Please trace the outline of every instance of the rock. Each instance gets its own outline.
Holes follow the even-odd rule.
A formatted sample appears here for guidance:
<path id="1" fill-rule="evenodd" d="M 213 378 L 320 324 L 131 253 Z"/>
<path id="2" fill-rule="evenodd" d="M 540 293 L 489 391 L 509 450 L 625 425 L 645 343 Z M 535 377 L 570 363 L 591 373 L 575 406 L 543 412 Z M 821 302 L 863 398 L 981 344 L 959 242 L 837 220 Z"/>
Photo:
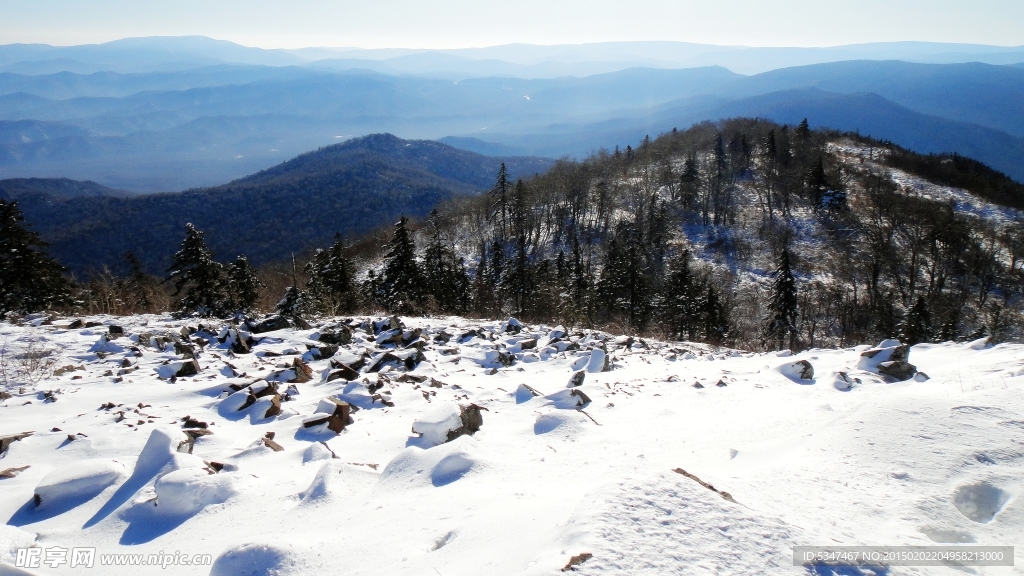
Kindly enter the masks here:
<path id="1" fill-rule="evenodd" d="M 594 349 L 591 353 L 589 361 L 586 368 L 586 372 L 595 373 L 602 372 L 607 370 L 608 362 L 608 358 L 603 349 Z"/>
<path id="2" fill-rule="evenodd" d="M 84 327 L 84 322 L 80 319 L 75 319 L 77 320 L 74 320 L 68 325 L 68 329 L 78 329 Z"/>
<path id="3" fill-rule="evenodd" d="M 726 387 L 727 385 L 727 383 L 723 380 L 725 379 L 721 379 L 716 383 L 716 387 Z"/>
<path id="4" fill-rule="evenodd" d="M 262 440 L 263 444 L 267 447 L 272 449 L 273 451 L 278 452 L 285 450 L 280 444 L 276 443 L 273 438 L 276 435 L 272 432 L 268 432 Z"/>
<path id="5" fill-rule="evenodd" d="M 913 378 L 917 371 L 916 366 L 904 361 L 887 361 L 879 364 L 878 369 L 879 374 L 883 374 L 894 378 L 898 381 L 904 381 Z"/>
<path id="6" fill-rule="evenodd" d="M 313 371 L 311 367 L 300 359 L 297 356 L 293 361 L 292 367 L 296 375 L 294 379 L 287 381 L 290 383 L 304 383 L 312 380 Z"/>
<path id="7" fill-rule="evenodd" d="M 325 344 L 337 346 L 350 344 L 352 340 L 352 331 L 346 325 L 340 324 L 333 329 L 321 331 L 317 339 L 321 342 Z"/>
<path id="8" fill-rule="evenodd" d="M 109 325 L 108 328 L 108 333 L 111 337 L 116 338 L 124 335 L 124 331 L 123 327 L 116 325 Z"/>
<path id="9" fill-rule="evenodd" d="M 201 369 L 198 363 L 195 359 L 189 359 L 182 363 L 181 367 L 174 374 L 175 377 L 185 377 L 198 375 L 198 374 Z"/>
<path id="10" fill-rule="evenodd" d="M 463 435 L 472 435 L 480 429 L 483 423 L 481 411 L 488 410 L 475 404 L 463 405 L 441 404 L 425 414 L 415 421 L 412 427 L 412 432 L 419 435 L 430 445 L 438 445 L 449 442 Z"/>
<path id="11" fill-rule="evenodd" d="M 13 396 L 9 393 L 5 391 L 1 390 L 0 391 L 0 401 L 6 400 L 12 398 Z"/>
<path id="12" fill-rule="evenodd" d="M 513 317 L 510 317 L 506 323 L 505 332 L 510 333 L 517 334 L 522 331 L 524 327 L 522 323 Z"/>
<path id="13" fill-rule="evenodd" d="M 533 338 L 520 341 L 519 344 L 521 350 L 525 350 L 536 349 L 538 342 L 536 338 Z"/>
<path id="14" fill-rule="evenodd" d="M 804 380 L 812 380 L 814 377 L 814 370 L 812 366 L 809 361 L 805 360 L 801 360 L 793 364 L 799 368 L 799 372 L 798 377 Z"/>
<path id="15" fill-rule="evenodd" d="M 930 377 L 926 374 L 922 372 L 917 372 L 914 376 L 914 380 L 918 382 L 924 382 L 930 379 Z"/>
<path id="16" fill-rule="evenodd" d="M 67 365 L 56 369 L 53 373 L 54 376 L 61 376 L 68 373 L 79 370 L 84 371 L 86 367 L 82 366 Z M 129 360 L 125 359 L 126 363 Z"/>
<path id="17" fill-rule="evenodd" d="M 303 420 L 303 427 L 308 428 L 326 423 L 328 429 L 338 434 L 342 432 L 348 424 L 354 423 L 351 417 L 352 406 L 346 402 L 334 397 L 329 397 L 320 401 L 316 412 L 314 415 Z"/>
<path id="18" fill-rule="evenodd" d="M 695 382 L 693 385 L 693 387 L 698 389 L 702 389 L 705 387 L 699 382 Z"/>
<path id="19" fill-rule="evenodd" d="M 578 398 L 577 407 L 583 407 L 590 403 L 591 399 L 580 389 L 574 389 L 570 392 L 570 396 L 576 397 Z"/>
<path id="20" fill-rule="evenodd" d="M 203 421 L 199 421 L 195 419 L 190 416 L 183 417 L 183 428 L 193 428 L 204 429 L 208 428 L 208 424 Z"/>
<path id="21" fill-rule="evenodd" d="M 195 349 L 194 345 L 186 342 L 175 342 L 174 344 L 175 354 L 182 356 L 184 358 L 196 359 Z"/>
<path id="22" fill-rule="evenodd" d="M 837 372 L 833 383 L 834 387 L 839 390 L 846 391 L 852 389 L 853 381 L 851 377 L 845 372 Z"/>
<path id="23" fill-rule="evenodd" d="M 572 556 L 567 564 L 561 570 L 562 572 L 571 571 L 576 571 L 575 567 L 582 564 L 588 560 L 593 557 L 593 554 L 587 552 Z"/>
<path id="24" fill-rule="evenodd" d="M 359 377 L 359 373 L 354 369 L 340 362 L 332 362 L 331 364 L 334 369 L 328 374 L 327 379 L 328 382 L 339 379 L 343 379 L 347 381 L 351 381 L 355 380 Z"/>
<path id="25" fill-rule="evenodd" d="M 312 349 L 316 351 L 317 356 L 321 359 L 328 359 L 334 356 L 339 350 L 339 346 L 335 345 L 324 345 Z"/>
<path id="26" fill-rule="evenodd" d="M 292 326 L 292 322 L 287 317 L 279 315 L 274 315 L 267 318 L 255 325 L 250 326 L 252 333 L 262 333 L 280 330 L 288 328 Z"/>
<path id="27" fill-rule="evenodd" d="M 391 352 L 386 352 L 380 356 L 376 362 L 369 368 L 368 372 L 378 372 L 386 365 L 393 362 L 398 363 L 404 360 Z"/>
<path id="28" fill-rule="evenodd" d="M 582 370 L 581 370 L 574 373 L 570 379 L 567 387 L 570 388 L 580 386 L 584 383 L 586 373 Z"/>
<path id="29" fill-rule="evenodd" d="M 31 467 L 30 465 L 26 465 L 20 467 L 10 468 L 0 471 L 0 478 L 14 478 L 23 471 Z"/>
<path id="30" fill-rule="evenodd" d="M 427 380 L 427 376 L 407 373 L 400 376 L 397 380 L 398 382 L 409 383 L 422 383 Z"/>

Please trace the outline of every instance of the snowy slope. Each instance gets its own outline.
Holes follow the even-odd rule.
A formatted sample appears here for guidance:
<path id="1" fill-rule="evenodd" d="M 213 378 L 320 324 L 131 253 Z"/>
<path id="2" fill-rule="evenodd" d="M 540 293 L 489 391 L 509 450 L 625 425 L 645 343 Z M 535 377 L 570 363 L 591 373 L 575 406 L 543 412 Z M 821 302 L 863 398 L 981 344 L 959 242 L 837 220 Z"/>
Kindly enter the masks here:
<path id="1" fill-rule="evenodd" d="M 198 352 L 199 374 L 171 379 L 184 363 L 172 344 L 181 328 L 198 322 L 149 317 L 85 319 L 124 326 L 126 335 L 107 341 L 105 325 L 68 330 L 68 318 L 37 327 L 0 325 L 10 358 L 31 343 L 54 350 L 59 366 L 83 367 L 24 388 L 0 403 L 0 436 L 31 431 L 35 434 L 11 443 L 0 470 L 31 466 L 0 484 L 0 564 L 13 564 L 18 547 L 96 547 L 98 554 L 175 552 L 213 555 L 214 566 L 102 566 L 103 574 L 555 574 L 577 554 L 593 555 L 577 567 L 580 574 L 803 574 L 809 570 L 791 565 L 794 545 L 1020 544 L 1024 537 L 1024 346 L 974 344 L 915 345 L 908 360 L 931 378 L 899 382 L 859 368 L 865 348 L 812 350 L 791 357 L 710 349 L 702 345 L 629 340 L 589 331 L 561 336 L 550 327 L 525 326 L 457 319 L 404 318 L 404 332 L 376 331 L 371 319 L 356 319 L 352 343 L 340 347 L 332 361 L 352 363 L 369 356 L 356 381 L 327 380 L 331 361 L 313 352 L 323 328 L 255 334 L 251 353 L 234 353 L 222 324 L 188 337 L 210 341 Z M 331 396 L 360 408 L 338 436 L 323 424 L 305 429 L 302 421 L 334 409 Z M 269 395 L 242 409 L 249 390 L 231 391 L 258 380 L 280 381 L 279 392 L 294 388 L 276 416 Z M 434 446 L 459 421 L 459 405 L 483 408 L 480 431 Z M 424 358 L 407 377 L 403 361 L 385 362 L 384 376 L 367 372 L 385 351 L 415 357 L 417 329 Z M 196 438 L 191 455 L 183 428 L 186 415 L 213 433 Z M 974 574 L 1020 574 L 1024 551 L 1018 546 L 1016 568 L 972 568 Z M 894 566 L 886 574 L 945 574 L 950 569 Z M 81 573 L 65 565 L 30 570 L 34 574 Z M 799 359 L 813 365 L 814 379 L 800 379 Z M 677 472 L 677 467 L 728 494 L 728 498 Z M 578 370 L 584 374 L 579 394 L 569 381 Z M 298 357 L 312 369 L 311 381 L 304 381 Z"/>

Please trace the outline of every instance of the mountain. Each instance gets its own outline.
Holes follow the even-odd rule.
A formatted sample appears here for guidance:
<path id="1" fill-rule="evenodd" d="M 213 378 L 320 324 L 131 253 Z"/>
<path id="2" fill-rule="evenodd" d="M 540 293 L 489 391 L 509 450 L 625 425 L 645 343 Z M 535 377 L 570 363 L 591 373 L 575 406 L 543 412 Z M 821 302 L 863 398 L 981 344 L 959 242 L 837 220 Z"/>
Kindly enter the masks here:
<path id="1" fill-rule="evenodd" d="M 401 140 L 387 133 L 360 138 L 307 153 L 274 167 L 215 188 L 129 197 L 107 194 L 71 197 L 67 194 L 30 194 L 20 196 L 20 204 L 29 223 L 51 244 L 51 252 L 69 268 L 81 274 L 105 265 L 118 268 L 122 253 L 131 249 L 152 273 L 163 273 L 180 241 L 187 221 L 207 232 L 210 247 L 224 259 L 246 253 L 254 263 L 285 260 L 291 255 L 326 244 L 335 233 L 357 234 L 391 222 L 400 215 L 423 216 L 441 201 L 490 189 L 502 161 L 514 177 L 546 171 L 553 161 L 541 158 L 489 157 L 461 150 L 437 142 Z M 82 183 L 83 190 L 95 185 Z"/>
<path id="2" fill-rule="evenodd" d="M 109 188 L 90 181 L 78 181 L 65 178 L 53 179 L 29 178 L 27 179 L 14 179 L 0 180 L 0 198 L 7 200 L 22 200 L 29 197 L 43 197 L 50 200 L 61 200 L 84 197 L 130 197 L 134 193 Z"/>

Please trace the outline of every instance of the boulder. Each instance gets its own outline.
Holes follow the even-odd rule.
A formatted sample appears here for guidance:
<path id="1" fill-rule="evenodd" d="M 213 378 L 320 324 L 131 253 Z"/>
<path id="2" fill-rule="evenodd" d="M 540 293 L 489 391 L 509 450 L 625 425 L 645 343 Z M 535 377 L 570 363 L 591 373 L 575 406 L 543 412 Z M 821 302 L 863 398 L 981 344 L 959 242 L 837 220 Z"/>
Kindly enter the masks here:
<path id="1" fill-rule="evenodd" d="M 251 332 L 257 334 L 285 329 L 291 327 L 292 325 L 290 318 L 282 315 L 273 315 L 254 325 L 250 326 Z"/>
<path id="2" fill-rule="evenodd" d="M 304 383 L 312 380 L 313 371 L 311 367 L 300 359 L 297 357 L 293 359 L 292 368 L 296 375 L 295 377 L 287 382 L 291 383 Z"/>
<path id="3" fill-rule="evenodd" d="M 320 401 L 316 412 L 312 416 L 308 417 L 303 420 L 303 427 L 308 428 L 319 425 L 326 424 L 328 429 L 338 434 L 342 432 L 348 424 L 354 423 L 351 417 L 352 408 L 350 404 L 334 397 L 329 397 Z"/>
<path id="4" fill-rule="evenodd" d="M 317 339 L 321 342 L 325 344 L 337 346 L 350 344 L 352 340 L 352 330 L 343 324 L 339 324 L 335 328 L 322 330 Z"/>
<path id="5" fill-rule="evenodd" d="M 464 405 L 448 404 L 442 404 L 433 409 L 415 421 L 412 427 L 412 433 L 420 435 L 428 445 L 438 445 L 449 442 L 463 435 L 472 435 L 480 429 L 483 423 L 481 411 L 488 410 L 475 404 Z"/>
<path id="6" fill-rule="evenodd" d="M 112 338 L 116 338 L 124 335 L 124 331 L 123 327 L 116 325 L 109 325 L 108 328 L 108 333 Z"/>
<path id="7" fill-rule="evenodd" d="M 917 371 L 916 366 L 904 361 L 887 361 L 879 364 L 877 368 L 879 374 L 887 375 L 899 381 L 904 381 L 913 378 Z"/>
<path id="8" fill-rule="evenodd" d="M 567 386 L 569 388 L 580 386 L 584 383 L 585 378 L 586 374 L 583 370 L 579 370 L 572 375 Z"/>
<path id="9" fill-rule="evenodd" d="M 181 363 L 181 367 L 174 374 L 175 377 L 185 377 L 197 375 L 201 369 L 198 363 L 195 359 L 189 359 Z"/>

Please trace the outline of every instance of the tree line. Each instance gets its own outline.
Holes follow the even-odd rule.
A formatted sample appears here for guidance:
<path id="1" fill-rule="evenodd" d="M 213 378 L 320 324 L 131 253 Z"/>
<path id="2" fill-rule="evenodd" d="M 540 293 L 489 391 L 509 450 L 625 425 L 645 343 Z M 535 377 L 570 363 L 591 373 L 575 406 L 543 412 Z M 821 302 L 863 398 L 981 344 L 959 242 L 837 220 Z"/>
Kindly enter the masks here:
<path id="1" fill-rule="evenodd" d="M 1019 338 L 1024 248 L 1024 225 L 1019 221 L 997 222 L 973 217 L 946 201 L 907 193 L 890 175 L 891 168 L 957 184 L 995 202 L 1015 184 L 974 163 L 921 155 L 852 134 L 810 129 L 806 121 L 794 127 L 753 119 L 736 119 L 645 138 L 638 147 L 601 151 L 582 161 L 561 160 L 546 174 L 513 181 L 502 164 L 489 193 L 445 202 L 420 222 L 401 217 L 389 231 L 349 245 L 338 235 L 332 245 L 270 271 L 252 269 L 242 255 L 228 265 L 215 262 L 198 230 L 190 225 L 165 279 L 150 278 L 135 265 L 127 277 L 93 281 L 149 312 L 164 306 L 183 314 L 224 315 L 270 311 L 303 317 L 373 311 L 494 317 L 512 315 L 525 320 L 587 326 L 754 349 L 842 346 L 893 337 L 912 343 L 992 336 L 997 339 Z M 101 307 L 97 289 L 86 283 L 75 291 L 67 285 L 45 298 L 4 306 L 3 313 L 48 305 Z"/>

